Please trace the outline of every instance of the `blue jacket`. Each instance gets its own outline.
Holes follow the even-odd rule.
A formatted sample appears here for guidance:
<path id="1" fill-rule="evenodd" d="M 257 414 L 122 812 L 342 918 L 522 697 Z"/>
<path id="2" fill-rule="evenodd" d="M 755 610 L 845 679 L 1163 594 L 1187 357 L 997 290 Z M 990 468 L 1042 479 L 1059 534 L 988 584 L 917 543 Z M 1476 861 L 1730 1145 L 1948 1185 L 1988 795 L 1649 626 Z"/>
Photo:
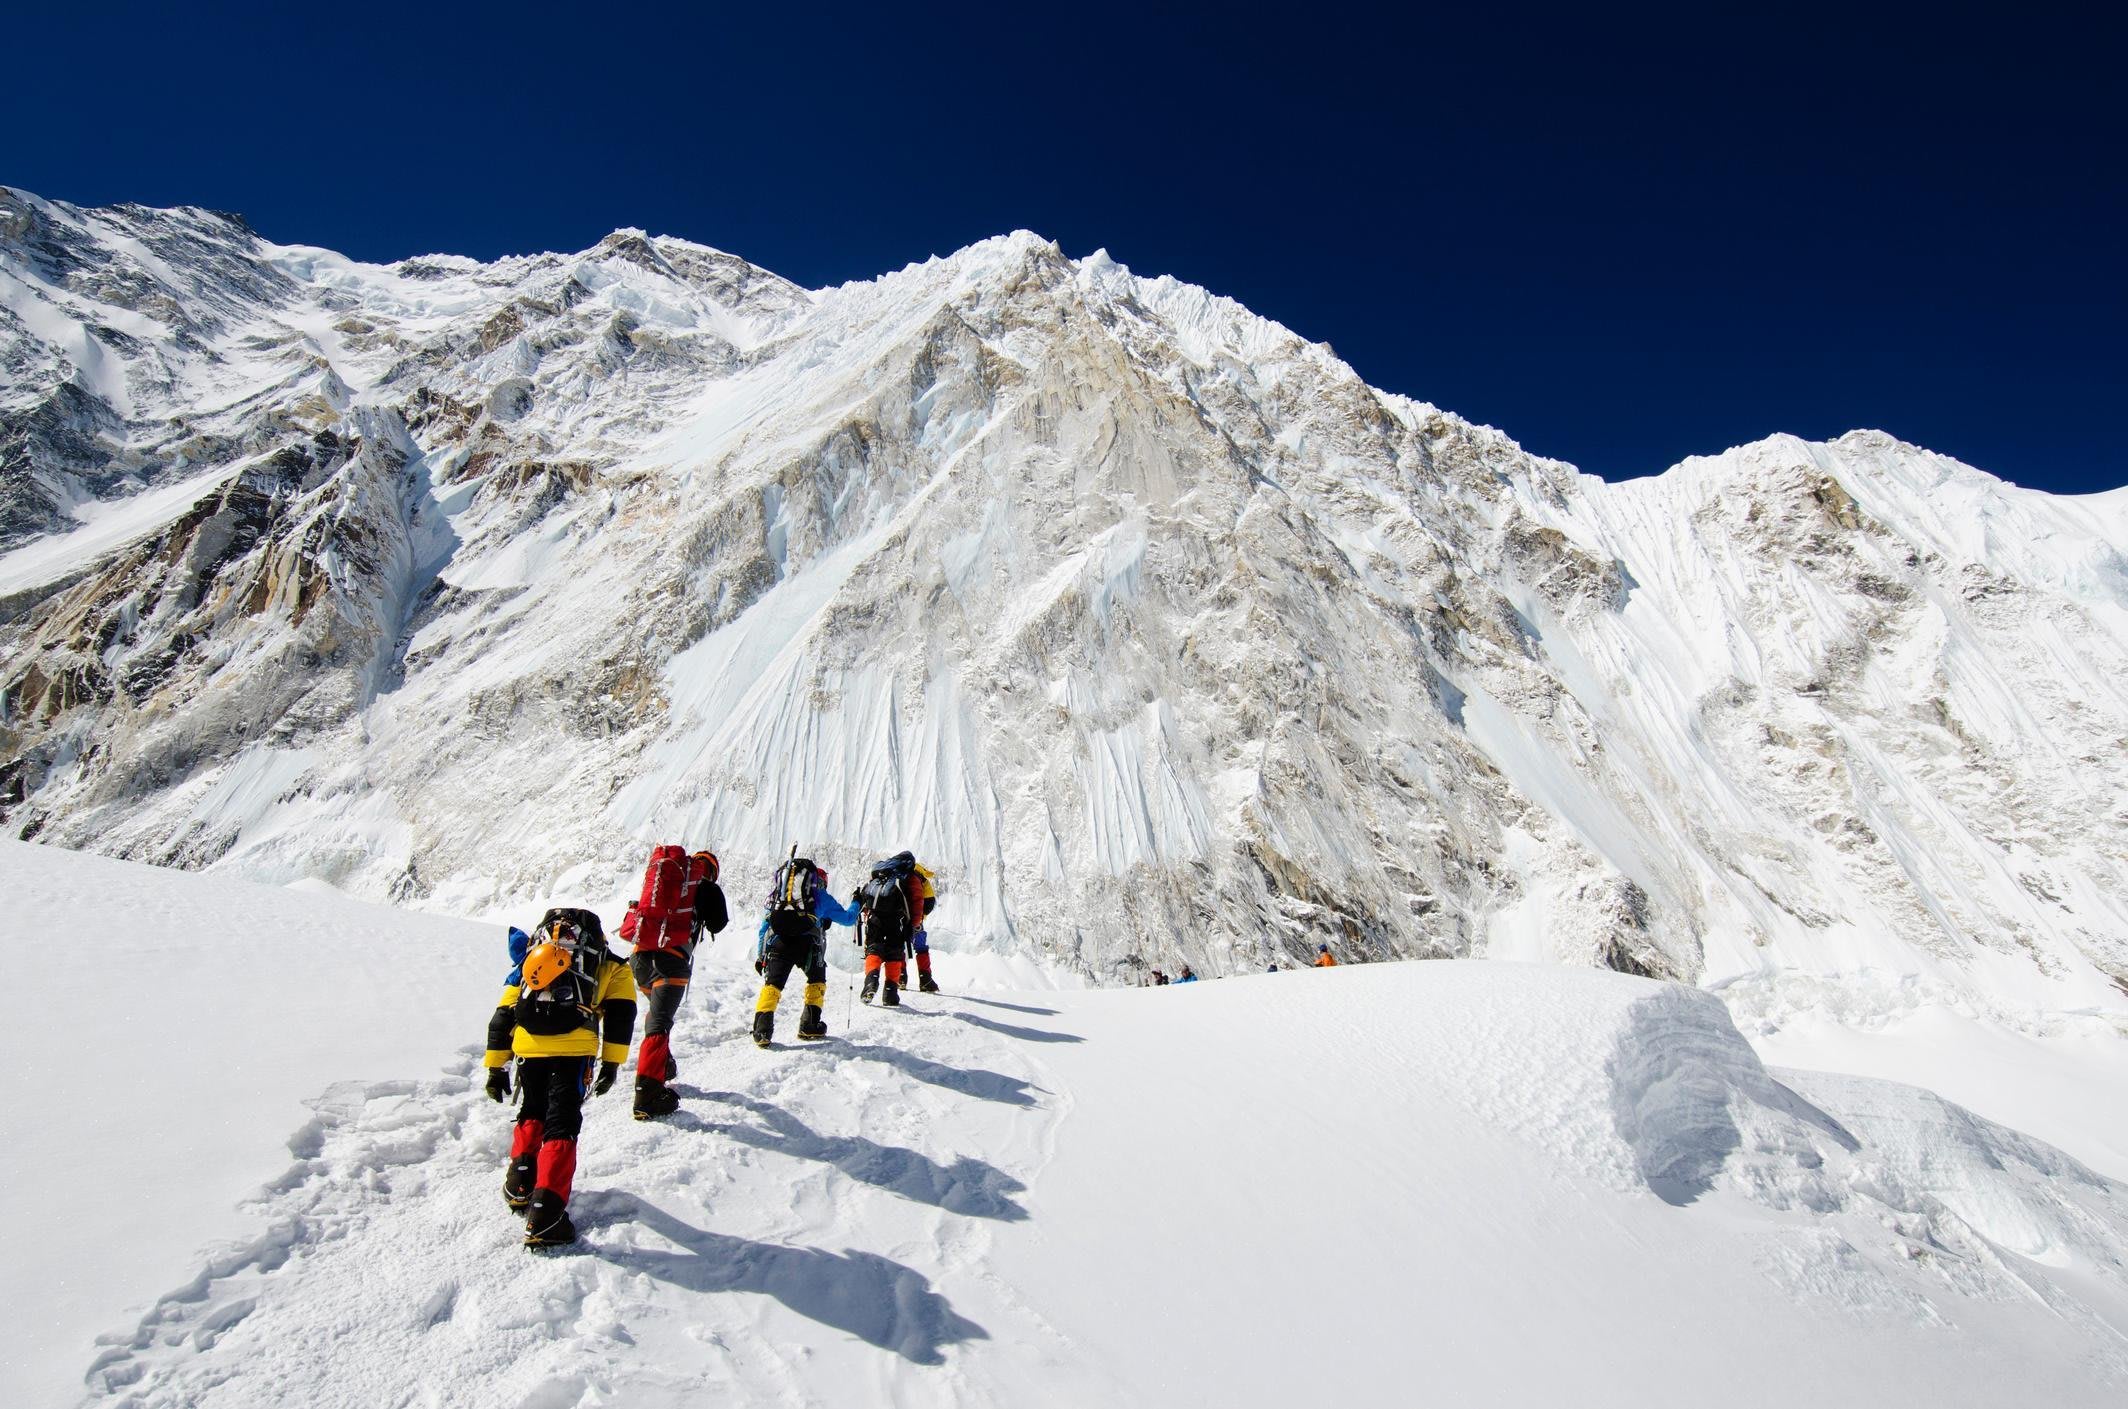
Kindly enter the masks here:
<path id="1" fill-rule="evenodd" d="M 844 905 L 823 885 L 815 896 L 814 916 L 822 922 L 822 930 L 831 925 L 855 926 L 858 918 L 856 907 Z M 771 932 L 769 917 L 765 915 L 757 931 L 756 959 L 765 957 Z"/>

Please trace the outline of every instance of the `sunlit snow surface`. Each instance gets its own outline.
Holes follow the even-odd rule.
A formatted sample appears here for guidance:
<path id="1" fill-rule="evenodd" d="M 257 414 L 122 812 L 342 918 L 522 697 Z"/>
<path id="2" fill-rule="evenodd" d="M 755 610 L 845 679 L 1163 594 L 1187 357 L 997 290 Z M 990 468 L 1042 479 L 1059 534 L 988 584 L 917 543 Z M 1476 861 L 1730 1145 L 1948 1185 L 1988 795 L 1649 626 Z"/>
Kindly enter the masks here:
<path id="1" fill-rule="evenodd" d="M 134 980 L 100 985 L 50 1051 L 33 1050 L 0 1168 L 21 1218 L 0 1275 L 10 1402 L 160 1405 L 593 1404 L 1279 1404 L 1354 1396 L 1449 1403 L 1652 1405 L 1878 1403 L 2114 1405 L 2128 1385 L 2128 1188 L 2058 1150 L 1908 1085 L 1763 1066 L 1713 997 L 1672 984 L 1551 966 L 1439 962 L 1289 972 L 1147 991 L 988 986 L 985 965 L 943 964 L 948 992 L 889 1013 L 850 1004 L 841 942 L 825 1042 L 757 1050 L 743 1036 L 754 978 L 731 937 L 709 947 L 675 1035 L 684 1109 L 663 1123 L 631 1122 L 624 1088 L 590 1105 L 576 1203 L 585 1241 L 571 1253 L 527 1254 L 498 1191 L 509 1118 L 477 1090 L 478 1037 L 505 963 L 500 929 L 1 843 L 0 880 L 39 934 L 97 933 Z"/>

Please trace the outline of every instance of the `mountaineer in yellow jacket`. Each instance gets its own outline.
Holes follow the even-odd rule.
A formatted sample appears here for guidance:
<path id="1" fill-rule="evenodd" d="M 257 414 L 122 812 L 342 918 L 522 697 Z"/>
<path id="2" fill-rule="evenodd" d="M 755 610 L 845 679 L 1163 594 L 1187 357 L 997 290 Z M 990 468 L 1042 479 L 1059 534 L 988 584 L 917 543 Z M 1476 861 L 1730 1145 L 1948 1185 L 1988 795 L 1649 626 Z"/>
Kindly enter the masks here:
<path id="1" fill-rule="evenodd" d="M 608 951 L 598 915 L 583 909 L 554 908 L 541 921 L 520 969 L 506 987 L 488 1026 L 486 1093 L 499 1104 L 511 1093 L 510 1062 L 515 1059 L 520 1104 L 504 1184 L 505 1202 L 526 1214 L 525 1246 L 536 1247 L 574 1242 L 577 1233 L 568 1216 L 584 1097 L 608 1093 L 629 1053 L 638 993 L 627 962 Z"/>

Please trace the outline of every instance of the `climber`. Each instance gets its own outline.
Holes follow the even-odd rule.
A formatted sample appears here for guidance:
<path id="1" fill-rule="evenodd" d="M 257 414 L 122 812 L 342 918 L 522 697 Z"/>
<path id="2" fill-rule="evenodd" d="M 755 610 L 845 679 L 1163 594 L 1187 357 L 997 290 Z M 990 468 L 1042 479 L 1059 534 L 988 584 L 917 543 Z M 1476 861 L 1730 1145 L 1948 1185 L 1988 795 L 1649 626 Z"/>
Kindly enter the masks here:
<path id="1" fill-rule="evenodd" d="M 525 1246 L 540 1247 L 573 1242 L 577 1233 L 567 1214 L 585 1094 L 603 1095 L 611 1089 L 628 1054 L 634 1023 L 637 993 L 628 965 L 607 950 L 599 917 L 587 910 L 555 907 L 543 917 L 514 982 L 506 986 L 488 1026 L 486 1094 L 499 1104 L 512 1093 L 510 1065 L 514 1056 L 519 1106 L 504 1183 L 504 1198 L 511 1209 L 526 1214 Z"/>
<path id="2" fill-rule="evenodd" d="M 1323 943 L 1319 945 L 1318 955 L 1314 962 L 1314 967 L 1335 967 L 1338 962 L 1331 953 L 1327 944 Z"/>
<path id="3" fill-rule="evenodd" d="M 877 994 L 883 1007 L 899 1006 L 907 952 L 912 939 L 922 942 L 921 920 L 932 902 L 928 873 L 916 863 L 912 853 L 905 851 L 874 866 L 866 883 L 852 896 L 852 905 L 861 915 L 860 941 L 864 949 L 864 980 L 861 997 L 868 1005 Z M 937 992 L 936 985 L 929 981 L 928 948 L 919 951 L 919 970 L 927 992 Z"/>
<path id="4" fill-rule="evenodd" d="M 911 941 L 918 977 L 918 985 L 921 992 L 934 995 L 940 991 L 934 978 L 926 924 L 928 916 L 938 903 L 938 895 L 933 872 L 919 864 L 914 866 L 914 890 L 919 893 L 919 907 L 916 913 L 916 927 Z"/>
<path id="5" fill-rule="evenodd" d="M 1191 966 L 1185 964 L 1182 969 L 1180 975 L 1172 981 L 1177 984 L 1198 982 L 1198 977 Z"/>
<path id="6" fill-rule="evenodd" d="M 773 1038 L 774 1016 L 791 969 L 800 967 L 806 976 L 805 1004 L 796 1035 L 803 1040 L 817 1040 L 828 1036 L 822 1013 L 826 980 L 824 924 L 855 925 L 858 913 L 840 904 L 828 889 L 827 874 L 809 859 L 797 856 L 796 847 L 775 874 L 757 944 L 756 970 L 763 976 L 751 1033 L 757 1046 L 767 1047 Z"/>
<path id="7" fill-rule="evenodd" d="M 1170 981 L 1167 975 L 1162 971 L 1156 968 L 1151 971 L 1151 986 L 1167 986 Z"/>
<path id="8" fill-rule="evenodd" d="M 703 849 L 688 855 L 679 845 L 655 846 L 647 865 L 639 899 L 632 902 L 620 928 L 621 937 L 634 943 L 630 965 L 645 1006 L 644 1036 L 638 1052 L 633 1115 L 640 1120 L 672 1113 L 680 1103 L 670 1084 L 678 1072 L 670 1051 L 670 1030 L 691 978 L 693 950 L 705 934 L 715 936 L 729 923 L 726 902 L 717 881 L 720 866 L 714 853 Z"/>

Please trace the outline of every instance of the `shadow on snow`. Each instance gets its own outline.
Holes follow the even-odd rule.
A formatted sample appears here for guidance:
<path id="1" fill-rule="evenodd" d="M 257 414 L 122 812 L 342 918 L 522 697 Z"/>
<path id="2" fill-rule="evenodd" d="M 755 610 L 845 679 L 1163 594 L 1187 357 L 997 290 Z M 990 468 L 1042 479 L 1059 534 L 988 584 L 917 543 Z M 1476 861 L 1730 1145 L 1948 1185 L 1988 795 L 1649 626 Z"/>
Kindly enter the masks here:
<path id="1" fill-rule="evenodd" d="M 796 1313 L 922 1365 L 941 1365 L 943 1347 L 989 1337 L 985 1328 L 961 1315 L 914 1269 L 875 1254 L 851 1249 L 839 1255 L 815 1248 L 768 1244 L 699 1229 L 626 1191 L 601 1191 L 580 1196 L 601 1221 L 631 1219 L 679 1246 L 679 1252 L 598 1246 L 596 1254 L 618 1265 L 697 1293 L 750 1292 L 771 1296 Z"/>
<path id="2" fill-rule="evenodd" d="M 1044 1090 L 1027 1080 L 980 1068 L 960 1068 L 932 1061 L 896 1048 L 844 1040 L 835 1044 L 816 1044 L 806 1050 L 819 1050 L 888 1064 L 920 1082 L 970 1096 L 1016 1106 L 1031 1107 L 1037 1105 L 1036 1094 Z"/>
<path id="3" fill-rule="evenodd" d="M 825 1163 L 852 1179 L 917 1202 L 966 1216 L 1021 1222 L 1029 1216 L 1012 1196 L 1025 1190 L 1025 1184 L 985 1161 L 963 1155 L 947 1166 L 911 1148 L 885 1145 L 857 1136 L 827 1136 L 814 1131 L 797 1116 L 773 1104 L 731 1091 L 706 1092 L 705 1097 L 751 1113 L 754 1121 L 737 1123 L 708 1122 L 684 1110 L 667 1119 L 676 1128 L 705 1130 L 758 1149 Z"/>
<path id="4" fill-rule="evenodd" d="M 1083 1043 L 1084 1039 L 1075 1032 L 1046 1032 L 1041 1028 L 1020 1028 L 1008 1022 L 998 1022 L 995 1017 L 984 1017 L 979 1013 L 920 1013 L 926 1017 L 951 1017 L 952 1022 L 963 1022 L 969 1026 L 998 1034 L 998 1037 L 1015 1037 L 1025 1043 Z"/>
<path id="5" fill-rule="evenodd" d="M 1034 1016 L 1057 1016 L 1060 1010 L 1035 1006 L 1018 1004 L 967 995 L 952 995 L 958 1001 L 998 1008 Z"/>

